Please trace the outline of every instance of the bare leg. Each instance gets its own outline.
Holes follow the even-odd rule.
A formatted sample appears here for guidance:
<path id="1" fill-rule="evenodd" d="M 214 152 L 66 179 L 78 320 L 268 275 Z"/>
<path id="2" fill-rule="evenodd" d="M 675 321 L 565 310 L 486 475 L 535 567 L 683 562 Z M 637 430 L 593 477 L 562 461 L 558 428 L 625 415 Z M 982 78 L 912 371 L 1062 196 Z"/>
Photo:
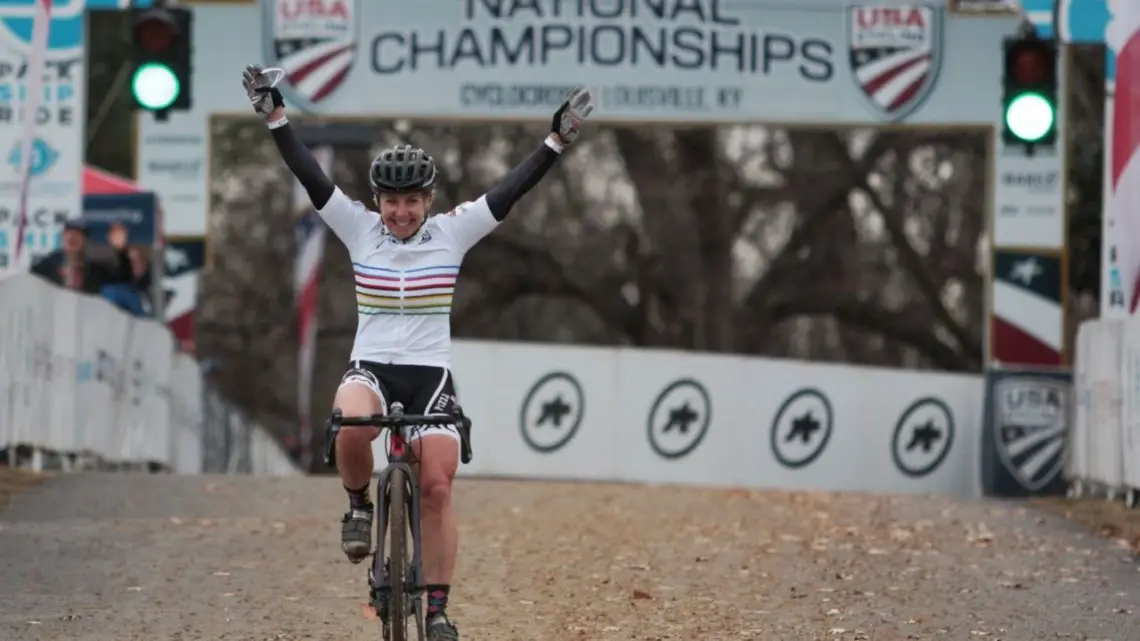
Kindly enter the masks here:
<path id="1" fill-rule="evenodd" d="M 422 500 L 421 511 L 422 546 L 425 580 L 428 590 L 428 620 L 444 612 L 458 552 L 458 532 L 452 507 L 451 492 L 454 476 L 458 466 L 458 450 L 456 439 L 447 435 L 436 434 L 424 436 L 416 442 L 418 460 L 423 461 L 418 467 L 418 476 Z"/>
<path id="2" fill-rule="evenodd" d="M 335 443 L 337 467 L 343 486 L 349 495 L 350 509 L 342 521 L 342 548 L 349 560 L 357 564 L 370 553 L 372 521 L 371 503 L 368 491 L 374 464 L 371 446 L 372 441 L 378 434 L 378 428 L 357 426 L 341 427 Z M 380 411 L 381 401 L 369 386 L 348 381 L 338 390 L 334 404 L 346 417 L 371 415 Z"/>

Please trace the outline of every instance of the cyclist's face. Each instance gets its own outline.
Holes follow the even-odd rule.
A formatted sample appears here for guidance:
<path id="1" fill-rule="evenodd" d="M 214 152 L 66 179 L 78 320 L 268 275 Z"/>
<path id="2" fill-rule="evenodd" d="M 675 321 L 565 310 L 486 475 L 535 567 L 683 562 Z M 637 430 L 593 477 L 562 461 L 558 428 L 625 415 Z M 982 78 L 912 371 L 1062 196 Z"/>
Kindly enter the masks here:
<path id="1" fill-rule="evenodd" d="M 398 238 L 405 239 L 415 234 L 424 220 L 432 201 L 432 194 L 428 192 L 414 192 L 416 193 L 400 194 L 383 193 L 376 195 L 376 201 L 382 218 L 389 231 Z"/>

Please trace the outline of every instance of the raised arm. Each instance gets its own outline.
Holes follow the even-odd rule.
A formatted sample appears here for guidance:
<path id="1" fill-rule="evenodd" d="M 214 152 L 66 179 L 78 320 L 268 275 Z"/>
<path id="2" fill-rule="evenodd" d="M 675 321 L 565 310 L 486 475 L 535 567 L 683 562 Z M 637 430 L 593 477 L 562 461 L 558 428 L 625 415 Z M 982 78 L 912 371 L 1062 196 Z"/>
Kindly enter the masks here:
<path id="1" fill-rule="evenodd" d="M 276 146 L 283 160 L 306 191 L 314 207 L 318 210 L 323 209 L 332 197 L 336 187 L 329 177 L 325 174 L 318 161 L 302 142 L 285 117 L 284 109 L 278 106 L 270 115 L 268 124 Z"/>
<path id="2" fill-rule="evenodd" d="M 502 221 L 517 201 L 534 187 L 555 163 L 560 156 L 562 148 L 554 139 L 554 134 L 551 134 L 542 145 L 519 164 L 513 168 L 494 186 L 486 194 L 486 203 L 495 221 Z"/>
<path id="3" fill-rule="evenodd" d="M 521 163 L 509 171 L 486 195 L 486 203 L 496 221 L 502 221 L 517 201 L 535 186 L 555 163 L 565 148 L 576 140 L 582 123 L 589 115 L 593 108 L 591 93 L 587 89 L 578 88 L 570 92 L 566 100 L 553 116 L 551 130 L 544 143 Z"/>
<path id="4" fill-rule="evenodd" d="M 320 210 L 328 203 L 335 189 L 333 182 L 327 177 L 316 159 L 292 129 L 285 115 L 283 96 L 276 87 L 276 79 L 270 76 L 258 65 L 247 65 L 243 72 L 242 84 L 255 111 L 265 118 L 279 152 L 288 167 L 305 189 L 314 207 Z"/>
<path id="5" fill-rule="evenodd" d="M 571 91 L 567 99 L 554 115 L 550 133 L 541 146 L 511 170 L 482 197 L 475 201 L 462 204 L 439 221 L 439 225 L 451 236 L 458 247 L 465 252 L 493 230 L 507 215 L 515 204 L 536 185 L 556 162 L 565 148 L 577 139 L 581 125 L 593 109 L 591 93 L 582 87 Z"/>
<path id="6" fill-rule="evenodd" d="M 276 84 L 280 79 L 273 77 L 258 65 L 247 65 L 243 73 L 242 84 L 255 111 L 264 117 L 279 152 L 288 167 L 306 191 L 311 202 L 322 218 L 351 252 L 364 232 L 375 226 L 379 220 L 361 204 L 353 202 L 338 189 L 293 129 L 286 118 L 283 97 Z"/>

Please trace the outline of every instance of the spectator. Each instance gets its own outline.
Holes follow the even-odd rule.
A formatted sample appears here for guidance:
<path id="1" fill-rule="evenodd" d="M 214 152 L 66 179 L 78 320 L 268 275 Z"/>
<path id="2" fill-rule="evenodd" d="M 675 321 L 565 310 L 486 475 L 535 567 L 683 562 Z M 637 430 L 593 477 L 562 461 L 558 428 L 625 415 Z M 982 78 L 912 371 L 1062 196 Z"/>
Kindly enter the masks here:
<path id="1" fill-rule="evenodd" d="M 152 316 L 155 312 L 150 290 L 151 284 L 151 272 L 148 259 L 141 248 L 136 246 L 130 246 L 127 251 L 131 266 L 131 280 L 126 282 L 118 282 L 105 285 L 102 290 L 103 296 L 120 308 L 133 315 L 140 316 Z"/>
<path id="2" fill-rule="evenodd" d="M 132 278 L 131 263 L 126 251 L 128 235 L 126 227 L 120 224 L 113 225 L 108 234 L 108 243 L 115 252 L 111 261 L 97 261 L 88 257 L 88 233 L 83 221 L 69 220 L 64 226 L 61 248 L 43 257 L 33 265 L 31 272 L 65 288 L 92 294 L 99 294 L 105 285 L 112 283 L 130 282 Z"/>
<path id="3" fill-rule="evenodd" d="M 120 282 L 104 285 L 101 292 L 103 297 L 122 310 L 134 316 L 145 316 L 149 314 L 143 303 L 142 297 L 137 289 L 131 282 Z"/>

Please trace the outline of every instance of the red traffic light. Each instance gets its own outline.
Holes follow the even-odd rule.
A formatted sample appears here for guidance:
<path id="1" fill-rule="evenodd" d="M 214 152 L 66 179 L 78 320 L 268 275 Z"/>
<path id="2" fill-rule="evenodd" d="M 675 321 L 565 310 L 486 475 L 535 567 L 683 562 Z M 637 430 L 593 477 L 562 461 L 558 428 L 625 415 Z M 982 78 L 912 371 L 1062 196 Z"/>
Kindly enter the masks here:
<path id="1" fill-rule="evenodd" d="M 166 11 L 157 9 L 143 13 L 134 24 L 135 40 L 141 48 L 150 53 L 162 53 L 168 51 L 175 43 L 177 36 L 177 26 L 173 17 Z"/>
<path id="2" fill-rule="evenodd" d="M 1032 85 L 1050 81 L 1055 61 L 1053 49 L 1047 41 L 1035 40 L 1021 40 L 1010 46 L 1007 52 L 1006 61 L 1007 66 L 1006 71 L 1008 80 L 1015 83 Z"/>

